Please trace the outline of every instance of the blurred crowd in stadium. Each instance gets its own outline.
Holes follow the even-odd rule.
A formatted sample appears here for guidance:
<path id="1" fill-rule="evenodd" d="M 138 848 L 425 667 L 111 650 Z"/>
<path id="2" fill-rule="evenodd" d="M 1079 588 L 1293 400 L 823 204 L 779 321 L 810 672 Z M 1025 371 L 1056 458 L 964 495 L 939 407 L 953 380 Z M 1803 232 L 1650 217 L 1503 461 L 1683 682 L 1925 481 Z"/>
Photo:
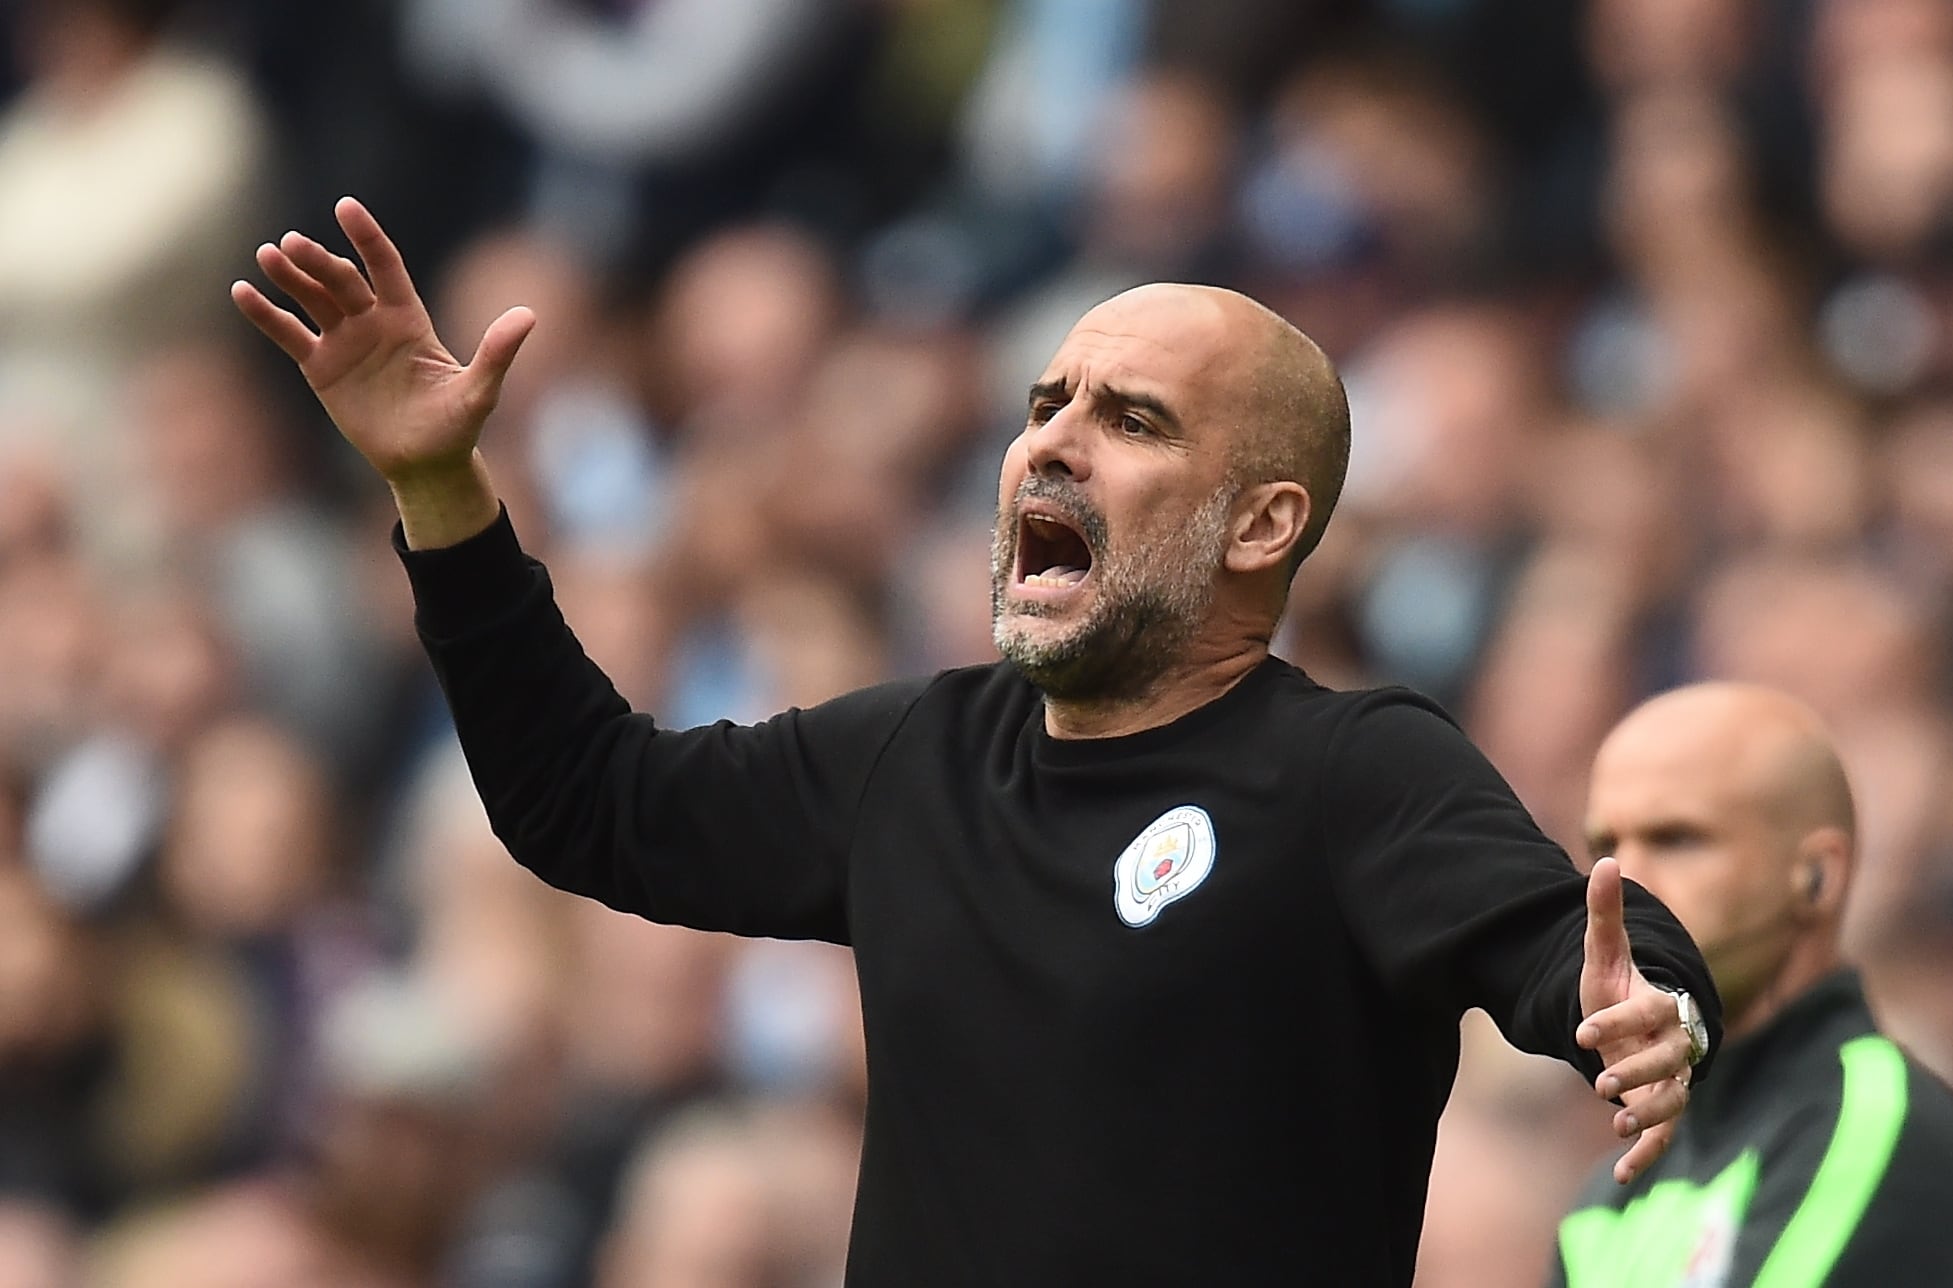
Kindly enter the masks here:
<path id="1" fill-rule="evenodd" d="M 1553 835 L 1579 856 L 1585 769 L 1601 733 L 1640 695 L 1701 675 L 1757 679 L 1803 696 L 1833 724 L 1866 820 L 1847 941 L 1893 1034 L 1953 1074 L 1953 184 L 1953 6 L 1942 0 L 631 0 L 18 0 L 6 5 L 0 105 L 0 1286 L 806 1288 L 840 1283 L 865 1078 L 847 954 L 824 946 L 732 941 L 635 922 L 543 889 L 489 836 L 414 636 L 385 503 L 275 352 L 230 315 L 225 286 L 286 226 L 328 233 L 332 198 L 356 191 L 396 234 L 458 352 L 511 303 L 540 313 L 486 448 L 526 544 L 552 565 L 568 617 L 625 694 L 674 725 L 757 717 L 875 680 L 990 658 L 987 556 L 997 457 L 1023 420 L 1023 389 L 1085 306 L 1142 279 L 1210 280 L 1249 290 L 1317 337 L 1349 377 L 1357 446 L 1341 514 L 1299 580 L 1281 650 L 1331 685 L 1410 682 L 1449 704 Z M 1460 1288 L 1535 1282 L 1560 1208 L 1612 1137 L 1579 1078 L 1467 1023 L 1465 1064 L 1441 1140 L 1419 1284 Z M 1270 1040 L 1336 1041 L 1274 1015 Z"/>

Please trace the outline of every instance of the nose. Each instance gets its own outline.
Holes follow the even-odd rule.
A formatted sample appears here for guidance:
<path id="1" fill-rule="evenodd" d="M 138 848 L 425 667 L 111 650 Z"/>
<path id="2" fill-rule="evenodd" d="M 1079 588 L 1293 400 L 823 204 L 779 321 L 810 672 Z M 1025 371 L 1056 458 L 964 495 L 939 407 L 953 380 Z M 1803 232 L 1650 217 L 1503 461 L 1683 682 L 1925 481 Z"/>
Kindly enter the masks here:
<path id="1" fill-rule="evenodd" d="M 1081 482 L 1090 477 L 1088 419 L 1076 400 L 1059 410 L 1042 424 L 1029 424 L 1024 432 L 1028 467 L 1032 474 L 1043 477 L 1062 477 Z"/>

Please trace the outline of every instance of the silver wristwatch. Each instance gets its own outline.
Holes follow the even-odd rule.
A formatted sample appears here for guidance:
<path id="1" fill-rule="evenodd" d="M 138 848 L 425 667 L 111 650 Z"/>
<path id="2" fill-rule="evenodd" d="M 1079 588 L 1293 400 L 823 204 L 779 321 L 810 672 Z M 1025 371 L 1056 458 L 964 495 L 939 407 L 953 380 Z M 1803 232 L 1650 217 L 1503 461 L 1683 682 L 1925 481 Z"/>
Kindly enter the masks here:
<path id="1" fill-rule="evenodd" d="M 1689 1041 L 1688 1063 L 1692 1067 L 1697 1064 L 1708 1054 L 1710 1042 L 1708 1027 L 1695 1000 L 1689 992 L 1679 989 L 1663 989 L 1675 998 L 1680 1021 Z"/>

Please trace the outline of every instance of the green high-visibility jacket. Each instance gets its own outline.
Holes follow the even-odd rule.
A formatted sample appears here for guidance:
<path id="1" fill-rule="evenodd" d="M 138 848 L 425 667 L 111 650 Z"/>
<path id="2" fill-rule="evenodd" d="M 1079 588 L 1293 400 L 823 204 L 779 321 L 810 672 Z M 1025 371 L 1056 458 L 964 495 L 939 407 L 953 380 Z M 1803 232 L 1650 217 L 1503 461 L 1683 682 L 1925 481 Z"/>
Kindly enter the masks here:
<path id="1" fill-rule="evenodd" d="M 1554 1288 L 1953 1288 L 1953 1092 L 1876 1030 L 1855 974 L 1835 973 L 1789 1005 L 1762 1030 L 1730 1044 L 1719 1056 L 1715 1077 L 1696 1093 L 1663 1160 L 1625 1188 L 1603 1168 L 1561 1225 Z"/>

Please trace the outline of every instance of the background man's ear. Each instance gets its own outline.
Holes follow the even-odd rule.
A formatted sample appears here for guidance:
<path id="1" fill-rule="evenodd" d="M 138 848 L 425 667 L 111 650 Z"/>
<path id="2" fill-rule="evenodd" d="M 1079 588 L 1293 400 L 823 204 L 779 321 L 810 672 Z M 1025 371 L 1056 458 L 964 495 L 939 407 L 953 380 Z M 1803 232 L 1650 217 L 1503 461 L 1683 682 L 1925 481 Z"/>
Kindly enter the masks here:
<path id="1" fill-rule="evenodd" d="M 1846 887 L 1851 879 L 1851 841 L 1840 827 L 1821 827 L 1804 840 L 1803 857 L 1807 871 L 1804 881 L 1805 906 L 1814 913 L 1836 917 L 1846 898 Z"/>
<path id="2" fill-rule="evenodd" d="M 1837 827 L 1822 827 L 1808 834 L 1799 845 L 1799 863 L 1792 878 L 1797 884 L 1796 894 L 1799 906 L 1807 917 L 1836 914 L 1842 902 L 1849 875 L 1850 844 L 1844 832 Z"/>

